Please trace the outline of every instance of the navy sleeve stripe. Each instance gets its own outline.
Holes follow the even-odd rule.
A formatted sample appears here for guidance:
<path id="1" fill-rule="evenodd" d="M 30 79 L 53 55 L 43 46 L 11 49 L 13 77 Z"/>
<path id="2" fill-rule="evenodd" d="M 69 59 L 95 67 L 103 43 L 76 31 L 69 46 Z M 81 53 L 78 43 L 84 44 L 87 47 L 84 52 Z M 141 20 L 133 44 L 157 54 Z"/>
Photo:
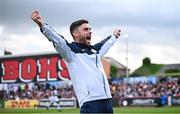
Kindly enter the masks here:
<path id="1" fill-rule="evenodd" d="M 101 48 L 111 37 L 111 34 L 110 36 L 106 38 L 99 43 L 96 44 L 92 47 L 98 52 L 99 52 Z"/>

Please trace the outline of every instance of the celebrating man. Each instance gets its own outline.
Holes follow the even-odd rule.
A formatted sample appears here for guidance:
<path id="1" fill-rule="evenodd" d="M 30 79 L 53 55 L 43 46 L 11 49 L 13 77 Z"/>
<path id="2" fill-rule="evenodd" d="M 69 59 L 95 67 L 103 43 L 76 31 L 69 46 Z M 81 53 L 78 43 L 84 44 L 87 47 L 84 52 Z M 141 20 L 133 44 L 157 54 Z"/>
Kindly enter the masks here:
<path id="1" fill-rule="evenodd" d="M 120 32 L 122 32 L 118 29 L 115 29 L 111 35 L 105 39 L 101 41 L 101 42 L 94 45 L 91 45 L 91 28 L 88 21 L 84 19 L 78 20 L 74 22 L 70 25 L 70 32 L 74 40 L 74 42 L 70 43 L 67 42 L 65 38 L 54 31 L 48 24 L 44 23 L 44 22 L 41 16 L 38 11 L 34 11 L 31 16 L 32 20 L 37 23 L 40 28 L 41 31 L 47 39 L 53 43 L 55 48 L 62 58 L 64 58 L 67 63 L 67 65 L 73 85 L 74 90 L 76 95 L 81 109 L 80 110 L 81 113 L 113 113 L 113 111 L 111 99 L 112 98 L 107 78 L 105 74 L 101 60 L 101 57 L 109 50 L 111 46 L 115 43 L 116 39 L 120 37 Z"/>

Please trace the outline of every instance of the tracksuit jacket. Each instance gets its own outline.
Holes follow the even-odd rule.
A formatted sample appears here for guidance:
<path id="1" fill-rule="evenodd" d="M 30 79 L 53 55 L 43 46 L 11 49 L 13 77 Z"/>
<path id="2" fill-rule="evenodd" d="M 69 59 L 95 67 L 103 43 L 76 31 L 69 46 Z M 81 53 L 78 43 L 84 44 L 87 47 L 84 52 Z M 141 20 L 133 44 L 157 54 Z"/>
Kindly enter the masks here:
<path id="1" fill-rule="evenodd" d="M 48 24 L 44 24 L 41 28 L 40 30 L 49 41 L 53 42 L 53 44 L 55 48 L 59 53 L 62 58 L 66 61 L 70 76 L 70 77 L 72 81 L 73 87 L 79 103 L 80 107 L 86 102 L 91 101 L 112 98 L 107 78 L 105 74 L 101 60 L 101 57 L 109 50 L 111 46 L 115 43 L 116 39 L 114 35 L 112 35 L 101 41 L 101 42 L 94 45 L 90 45 L 90 46 L 80 43 L 74 43 L 76 42 L 68 43 L 64 38 L 64 37 L 55 32 Z"/>

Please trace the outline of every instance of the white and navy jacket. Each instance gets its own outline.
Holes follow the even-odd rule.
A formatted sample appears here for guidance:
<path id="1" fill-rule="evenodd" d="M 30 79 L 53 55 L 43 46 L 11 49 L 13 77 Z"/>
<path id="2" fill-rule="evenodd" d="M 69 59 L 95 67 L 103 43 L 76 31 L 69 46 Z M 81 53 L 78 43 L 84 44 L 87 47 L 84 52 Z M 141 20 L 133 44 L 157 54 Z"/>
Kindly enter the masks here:
<path id="1" fill-rule="evenodd" d="M 49 41 L 53 42 L 54 46 L 59 53 L 62 58 L 64 58 L 67 63 L 67 65 L 73 85 L 74 90 L 78 100 L 80 107 L 86 102 L 89 101 L 112 98 L 107 78 L 105 74 L 101 60 L 101 57 L 109 50 L 111 46 L 115 43 L 116 39 L 114 35 L 108 37 L 99 43 L 96 44 L 92 46 L 89 46 L 84 44 L 72 42 L 73 43 L 68 43 L 64 38 L 53 30 L 48 24 L 44 24 L 41 28 L 41 32 L 47 37 Z"/>

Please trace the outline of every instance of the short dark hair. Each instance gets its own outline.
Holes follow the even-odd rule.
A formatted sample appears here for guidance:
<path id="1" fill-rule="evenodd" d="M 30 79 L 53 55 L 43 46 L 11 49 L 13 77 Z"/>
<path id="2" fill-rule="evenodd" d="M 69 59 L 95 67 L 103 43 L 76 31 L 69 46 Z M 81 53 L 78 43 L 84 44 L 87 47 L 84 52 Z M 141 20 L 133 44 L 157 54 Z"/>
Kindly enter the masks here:
<path id="1" fill-rule="evenodd" d="M 70 32 L 73 37 L 73 34 L 72 34 L 76 28 L 85 23 L 89 23 L 88 20 L 82 19 L 75 21 L 70 25 Z"/>

